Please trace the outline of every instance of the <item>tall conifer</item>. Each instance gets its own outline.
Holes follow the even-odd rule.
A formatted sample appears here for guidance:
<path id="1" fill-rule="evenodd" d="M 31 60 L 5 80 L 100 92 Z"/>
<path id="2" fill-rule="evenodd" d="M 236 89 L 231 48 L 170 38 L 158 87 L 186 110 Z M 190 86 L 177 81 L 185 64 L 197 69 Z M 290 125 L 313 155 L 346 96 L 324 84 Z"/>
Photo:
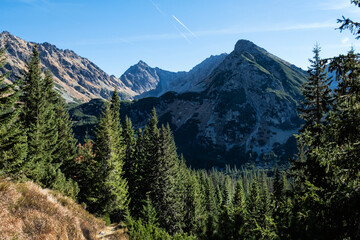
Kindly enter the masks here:
<path id="1" fill-rule="evenodd" d="M 303 87 L 303 94 L 306 99 L 302 102 L 303 106 L 300 108 L 301 114 L 300 116 L 305 120 L 305 124 L 303 127 L 303 129 L 311 130 L 315 132 L 315 124 L 318 125 L 324 121 L 324 116 L 330 111 L 333 99 L 329 85 L 329 80 L 327 76 L 326 65 L 326 61 L 322 61 L 320 57 L 321 48 L 317 45 L 313 49 L 314 56 L 312 60 L 310 60 L 311 66 L 308 71 L 309 76 L 308 78 L 308 82 L 305 83 Z"/>
<path id="2" fill-rule="evenodd" d="M 242 239 L 245 233 L 245 226 L 247 219 L 246 199 L 241 178 L 239 178 L 236 183 L 234 201 L 233 206 L 234 204 L 234 239 Z"/>
<path id="3" fill-rule="evenodd" d="M 8 174 L 16 174 L 21 173 L 24 165 L 24 161 L 27 153 L 26 137 L 26 133 L 19 119 L 19 117 L 22 106 L 18 103 L 21 92 L 19 89 L 19 81 L 11 85 L 4 82 L 4 81 L 8 74 L 0 75 L 0 169 Z M 0 68 L 4 67 L 5 61 L 5 56 L 4 58 L 5 49 L 0 49 Z"/>
<path id="4" fill-rule="evenodd" d="M 28 150 L 26 166 L 27 170 L 27 175 L 34 180 L 44 185 L 49 187 L 52 183 L 56 174 L 58 166 L 52 164 L 54 147 L 57 139 L 57 133 L 55 130 L 56 125 L 54 125 L 55 115 L 53 105 L 49 102 L 47 102 L 46 95 L 49 91 L 42 78 L 41 73 L 39 55 L 36 44 L 35 44 L 28 66 L 28 70 L 26 74 L 23 86 L 23 98 L 24 106 L 22 114 L 22 120 L 27 132 L 27 136 Z M 45 77 L 49 77 L 48 73 Z"/>
<path id="5" fill-rule="evenodd" d="M 119 141 L 119 129 L 115 130 L 113 126 L 119 126 L 118 119 L 114 119 L 114 108 L 110 110 L 110 104 L 107 103 L 106 107 L 96 129 L 95 154 L 95 161 L 99 164 L 98 175 L 99 203 L 96 211 L 109 214 L 118 217 L 126 210 L 128 202 L 128 190 L 127 183 L 123 176 L 123 162 L 122 149 L 123 147 Z"/>

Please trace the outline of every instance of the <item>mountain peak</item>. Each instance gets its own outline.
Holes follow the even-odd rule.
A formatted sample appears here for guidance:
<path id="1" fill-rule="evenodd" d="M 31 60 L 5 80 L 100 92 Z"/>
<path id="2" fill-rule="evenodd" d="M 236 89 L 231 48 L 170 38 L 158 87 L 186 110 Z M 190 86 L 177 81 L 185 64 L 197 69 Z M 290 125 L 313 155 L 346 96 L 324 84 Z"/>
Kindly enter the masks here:
<path id="1" fill-rule="evenodd" d="M 148 66 L 148 64 L 141 60 L 139 60 L 139 62 L 135 65 Z"/>
<path id="2" fill-rule="evenodd" d="M 242 39 L 240 40 L 236 43 L 234 51 L 237 52 L 241 52 L 255 50 L 253 49 L 259 48 L 261 48 L 257 46 L 257 45 L 250 41 L 248 40 Z"/>
<path id="3" fill-rule="evenodd" d="M 45 42 L 40 45 L 45 46 L 43 47 L 51 49 L 55 49 L 58 48 L 54 45 L 49 43 L 49 42 Z"/>
<path id="4" fill-rule="evenodd" d="M 0 36 L 1 38 L 6 40 L 11 39 L 15 39 L 15 35 L 14 37 L 10 32 L 6 31 L 4 31 L 0 33 Z"/>
<path id="5" fill-rule="evenodd" d="M 1 32 L 0 36 L 1 35 L 11 35 L 8 31 L 5 31 Z"/>

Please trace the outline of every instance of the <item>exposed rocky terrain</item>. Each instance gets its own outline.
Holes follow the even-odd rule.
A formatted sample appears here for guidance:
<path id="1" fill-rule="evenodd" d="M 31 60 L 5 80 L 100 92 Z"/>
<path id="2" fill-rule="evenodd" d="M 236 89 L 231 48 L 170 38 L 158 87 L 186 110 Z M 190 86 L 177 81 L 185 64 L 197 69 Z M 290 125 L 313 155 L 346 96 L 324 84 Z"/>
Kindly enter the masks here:
<path id="1" fill-rule="evenodd" d="M 141 61 L 136 65 L 132 67 L 119 78 L 125 83 L 130 82 L 128 86 L 133 86 L 140 85 L 140 87 L 134 88 L 130 88 L 135 91 L 141 95 L 134 96 L 136 99 L 153 96 L 154 97 L 158 97 L 167 92 L 172 91 L 179 93 L 196 91 L 197 92 L 202 91 L 204 86 L 200 82 L 209 76 L 218 65 L 224 60 L 227 54 L 223 54 L 209 57 L 188 72 L 172 72 L 160 69 L 161 68 L 151 68 L 145 63 Z M 150 86 L 146 89 L 142 89 L 141 86 L 146 86 L 146 85 Z M 132 81 L 128 80 L 132 79 Z"/>
<path id="2" fill-rule="evenodd" d="M 38 45 L 42 69 L 44 70 L 48 67 L 53 74 L 57 89 L 67 101 L 76 101 L 85 102 L 95 98 L 107 98 L 116 85 L 123 98 L 128 98 L 137 94 L 124 85 L 119 79 L 114 76 L 110 76 L 89 60 L 78 55 L 74 52 L 68 49 L 62 50 L 51 44 L 46 42 Z M 10 80 L 14 81 L 18 78 L 23 77 L 26 69 L 26 64 L 28 61 L 35 43 L 28 42 L 10 34 L 11 33 L 5 31 L 0 34 L 0 48 L 6 47 L 7 63 L 5 69 L 11 71 Z"/>
<path id="3" fill-rule="evenodd" d="M 168 91 L 184 92 L 198 88 L 198 83 L 210 74 L 222 61 L 225 58 L 226 54 L 210 57 L 188 72 L 172 72 L 163 70 L 159 68 L 152 68 L 142 61 L 131 67 L 119 78 L 112 75 L 110 76 L 89 60 L 78 55 L 74 52 L 68 49 L 64 50 L 59 49 L 54 45 L 46 42 L 38 45 L 40 56 L 42 70 L 49 68 L 53 75 L 56 83 L 56 88 L 68 102 L 76 101 L 85 102 L 95 98 L 107 99 L 111 94 L 115 86 L 123 99 L 129 99 L 140 98 L 148 96 L 159 96 Z M 24 76 L 26 65 L 28 61 L 35 43 L 28 42 L 5 31 L 0 34 L 0 48 L 6 47 L 7 63 L 5 69 L 12 72 L 8 80 L 13 81 Z"/>
<path id="4" fill-rule="evenodd" d="M 205 78 L 197 83 L 196 91 L 183 93 L 169 92 L 157 98 L 151 97 L 122 103 L 121 110 L 122 117 L 128 114 L 136 127 L 144 126 L 152 108 L 156 107 L 161 123 L 169 123 L 174 133 L 175 139 L 180 153 L 184 154 L 189 164 L 195 167 L 207 167 L 217 166 L 222 167 L 226 164 L 233 164 L 240 165 L 251 162 L 261 165 L 269 165 L 287 163 L 289 158 L 296 152 L 296 142 L 293 136 L 298 130 L 301 122 L 298 116 L 297 107 L 302 97 L 300 87 L 306 79 L 306 72 L 271 54 L 247 40 L 240 40 L 236 45 L 234 51 L 225 57 L 223 61 Z M 96 105 L 92 100 L 89 104 L 81 105 L 71 110 L 72 117 L 78 121 L 92 117 L 88 110 L 88 115 L 82 115 L 89 105 Z"/>

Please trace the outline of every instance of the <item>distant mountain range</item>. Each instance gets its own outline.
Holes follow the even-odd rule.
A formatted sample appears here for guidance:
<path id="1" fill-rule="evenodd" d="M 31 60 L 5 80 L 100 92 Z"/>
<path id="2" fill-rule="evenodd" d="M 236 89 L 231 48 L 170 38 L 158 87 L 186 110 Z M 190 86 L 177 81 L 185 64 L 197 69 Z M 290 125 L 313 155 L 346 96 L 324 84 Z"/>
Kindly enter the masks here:
<path id="1" fill-rule="evenodd" d="M 47 42 L 38 45 L 42 69 L 49 68 L 54 76 L 55 84 L 56 88 L 67 101 L 73 101 L 86 102 L 93 98 L 107 98 L 116 85 L 124 96 L 136 95 L 122 83 L 119 79 L 114 76 L 110 76 L 103 71 L 93 63 L 87 59 L 79 56 L 71 50 L 60 50 L 53 45 Z M 7 63 L 5 69 L 11 71 L 10 81 L 23 77 L 26 69 L 26 65 L 35 43 L 25 41 L 5 31 L 0 34 L 0 48 L 6 47 Z"/>
<path id="2" fill-rule="evenodd" d="M 56 82 L 56 88 L 68 102 L 85 102 L 81 105 L 72 103 L 70 113 L 75 125 L 74 130 L 77 137 L 81 140 L 87 130 L 91 133 L 104 105 L 103 99 L 108 99 L 116 86 L 122 98 L 134 101 L 123 101 L 121 107 L 121 116 L 129 115 L 135 127 L 143 127 L 153 107 L 157 109 L 160 122 L 170 124 L 179 150 L 191 166 L 208 168 L 214 166 L 224 167 L 225 164 L 240 165 L 247 163 L 254 163 L 261 165 L 286 164 L 297 150 L 293 134 L 297 132 L 301 123 L 296 110 L 302 97 L 300 88 L 306 79 L 306 72 L 266 51 L 248 40 L 238 40 L 232 53 L 209 57 L 188 72 L 171 72 L 148 66 L 143 60 L 132 66 L 121 77 L 109 76 L 93 63 L 70 50 L 61 50 L 48 43 L 39 44 L 40 57 L 42 68 L 49 68 L 53 74 Z M 23 76 L 34 43 L 27 42 L 6 32 L 1 32 L 0 37 L 0 47 L 7 47 L 8 64 L 4 67 L 11 72 L 10 81 Z"/>
<path id="3" fill-rule="evenodd" d="M 89 60 L 78 55 L 74 52 L 70 50 L 62 50 L 49 43 L 45 42 L 46 43 L 38 44 L 42 69 L 49 68 L 53 74 L 56 84 L 56 88 L 68 102 L 86 102 L 94 98 L 99 98 L 108 99 L 115 87 L 117 87 L 122 99 L 129 99 L 140 98 L 148 96 L 159 96 L 168 91 L 186 92 L 201 89 L 199 82 L 210 74 L 222 61 L 227 55 L 212 56 L 205 60 L 188 72 L 172 72 L 163 70 L 159 68 L 152 68 L 142 61 L 131 67 L 119 78 L 112 75 L 110 76 Z M 35 43 L 25 41 L 5 31 L 0 34 L 0 48 L 6 47 L 7 61 L 6 70 L 11 71 L 10 81 L 13 81 L 24 76 L 26 65 Z"/>
<path id="4" fill-rule="evenodd" d="M 251 163 L 264 166 L 278 164 L 287 164 L 289 159 L 297 152 L 296 142 L 293 136 L 299 129 L 301 122 L 298 116 L 297 108 L 302 98 L 300 87 L 306 80 L 306 72 L 299 68 L 273 55 L 248 40 L 239 40 L 232 53 L 209 58 L 187 73 L 175 73 L 167 72 L 157 68 L 150 68 L 143 61 L 132 67 L 120 78 L 124 85 L 141 96 L 161 96 L 159 97 L 146 97 L 132 101 L 123 101 L 121 107 L 121 116 L 129 116 L 136 127 L 143 127 L 153 107 L 157 109 L 160 123 L 169 123 L 173 131 L 179 152 L 183 154 L 188 163 L 194 167 L 209 168 L 214 166 L 223 167 L 227 164 L 236 165 Z M 72 118 L 76 123 L 74 130 L 80 140 L 86 130 L 90 130 L 102 110 L 103 101 L 93 100 L 87 103 L 73 107 L 70 111 Z"/>

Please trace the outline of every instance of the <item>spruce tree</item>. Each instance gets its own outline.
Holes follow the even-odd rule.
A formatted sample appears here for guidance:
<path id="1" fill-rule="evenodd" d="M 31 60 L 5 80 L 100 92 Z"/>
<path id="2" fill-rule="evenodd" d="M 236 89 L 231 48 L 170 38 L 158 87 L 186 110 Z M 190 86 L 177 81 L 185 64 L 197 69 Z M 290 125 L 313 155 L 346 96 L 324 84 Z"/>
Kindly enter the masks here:
<path id="1" fill-rule="evenodd" d="M 326 61 L 320 60 L 320 47 L 315 45 L 313 60 L 310 60 L 311 66 L 308 71 L 309 74 L 308 81 L 303 88 L 303 94 L 305 98 L 302 104 L 302 108 L 298 109 L 301 111 L 300 117 L 304 119 L 305 123 L 301 130 L 301 134 L 297 136 L 299 151 L 304 158 L 300 158 L 295 162 L 293 164 L 293 171 L 302 184 L 305 180 L 299 178 L 304 178 L 319 185 L 326 184 L 323 177 L 324 177 L 326 170 L 322 164 L 318 161 L 316 156 L 313 152 L 320 144 L 320 139 L 324 129 L 321 126 L 325 124 L 325 119 L 329 116 L 329 112 L 334 106 L 334 99 L 329 88 L 329 82 L 326 71 Z M 306 143 L 312 141 L 311 145 Z"/>
<path id="2" fill-rule="evenodd" d="M 130 167 L 134 167 L 134 173 L 126 172 L 130 175 L 133 174 L 135 175 L 128 178 L 134 181 L 132 184 L 129 180 L 129 192 L 131 200 L 130 203 L 130 209 L 133 217 L 141 217 L 139 214 L 142 208 L 143 204 L 147 197 L 147 193 L 149 193 L 149 185 L 146 181 L 145 174 L 145 170 L 147 167 L 145 164 L 145 158 L 146 154 L 145 145 L 142 129 L 138 129 L 136 135 L 136 143 L 134 153 L 133 163 Z M 145 127 L 145 132 L 147 132 L 147 127 Z"/>
<path id="3" fill-rule="evenodd" d="M 259 224 L 263 227 L 266 227 L 266 218 L 272 217 L 270 216 L 272 215 L 271 212 L 272 206 L 267 183 L 266 175 L 264 171 L 262 171 L 261 179 L 261 183 L 260 202 L 260 208 L 259 210 L 260 220 Z"/>
<path id="4" fill-rule="evenodd" d="M 234 239 L 241 239 L 244 237 L 245 233 L 245 226 L 247 219 L 246 199 L 241 178 L 239 178 L 236 183 L 236 184 L 234 200 L 233 206 L 234 204 Z"/>
<path id="5" fill-rule="evenodd" d="M 4 74 L 0 75 L 0 168 L 4 173 L 14 175 L 21 175 L 23 168 L 27 152 L 26 133 L 19 119 L 20 111 L 22 110 L 22 106 L 18 103 L 21 92 L 19 89 L 19 81 L 12 84 L 6 84 L 4 81 L 8 74 Z M 0 49 L 0 70 L 5 65 L 5 49 Z"/>
<path id="6" fill-rule="evenodd" d="M 59 117 L 56 112 L 56 104 L 59 96 L 54 90 L 54 84 L 51 72 L 50 72 L 48 68 L 45 72 L 45 76 L 42 82 L 43 99 L 45 103 L 44 105 L 45 121 L 44 123 L 45 127 L 44 138 L 42 141 L 46 141 L 45 150 L 49 157 L 48 169 L 46 184 L 48 187 L 54 182 L 57 175 L 59 175 L 58 170 L 62 163 L 62 156 L 56 155 L 57 149 L 61 147 L 58 141 L 59 140 L 58 135 L 59 134 L 58 127 L 58 121 Z"/>
<path id="7" fill-rule="evenodd" d="M 222 188 L 223 188 L 223 201 L 222 205 L 220 209 L 219 224 L 219 236 L 221 236 L 221 239 L 233 239 L 235 227 L 234 222 L 234 211 L 232 191 L 232 182 L 229 176 L 226 176 L 224 184 Z"/>
<path id="8" fill-rule="evenodd" d="M 214 186 L 210 178 L 208 177 L 206 178 L 205 179 L 205 186 L 206 206 L 207 217 L 206 222 L 206 230 L 205 235 L 206 239 L 215 239 L 217 238 L 218 230 L 218 210 L 217 201 L 215 193 Z"/>
<path id="9" fill-rule="evenodd" d="M 137 191 L 139 187 L 137 183 L 138 173 L 138 168 L 137 164 L 135 160 L 135 151 L 136 145 L 135 134 L 132 125 L 131 120 L 126 116 L 122 129 L 123 130 L 122 135 L 125 146 L 124 153 L 124 176 L 128 183 L 129 189 L 129 196 L 132 202 L 133 201 L 137 201 L 133 198 L 137 197 Z M 130 204 L 131 210 L 133 205 L 130 201 Z"/>
<path id="10" fill-rule="evenodd" d="M 144 222 L 152 226 L 158 226 L 158 222 L 156 209 L 154 208 L 152 203 L 149 197 L 148 195 L 144 203 L 143 208 L 141 212 L 142 218 Z"/>
<path id="11" fill-rule="evenodd" d="M 110 110 L 110 104 L 107 103 L 106 107 L 96 129 L 96 139 L 94 147 L 95 149 L 95 161 L 98 165 L 98 178 L 97 180 L 99 192 L 98 191 L 99 197 L 98 206 L 94 210 L 103 214 L 108 214 L 117 219 L 123 214 L 127 207 L 128 201 L 128 191 L 127 182 L 123 176 L 123 147 L 120 142 L 120 129 L 113 129 L 119 126 L 119 119 L 114 119 L 114 116 L 116 116 L 114 108 Z"/>
<path id="12" fill-rule="evenodd" d="M 248 230 L 250 232 L 254 231 L 258 228 L 261 216 L 260 215 L 261 202 L 260 197 L 260 192 L 257 180 L 253 179 L 250 192 L 247 199 L 247 206 L 249 223 Z"/>
<path id="13" fill-rule="evenodd" d="M 55 120 L 55 114 L 53 104 L 46 99 L 49 89 L 44 83 L 44 81 L 41 76 L 39 55 L 36 44 L 35 46 L 29 62 L 27 66 L 28 70 L 26 74 L 23 86 L 22 85 L 24 107 L 21 115 L 22 121 L 27 133 L 28 152 L 26 162 L 27 176 L 41 184 L 48 187 L 52 184 L 56 176 L 59 165 L 53 164 L 53 154 L 57 139 L 57 134 Z M 45 79 L 49 79 L 49 74 L 47 74 Z"/>
<path id="14" fill-rule="evenodd" d="M 61 171 L 65 174 L 67 178 L 72 178 L 73 180 L 76 176 L 75 170 L 76 168 L 75 158 L 76 156 L 76 145 L 77 141 L 74 136 L 72 129 L 72 122 L 70 119 L 69 114 L 65 107 L 65 102 L 59 95 L 56 100 L 55 110 L 56 114 L 56 121 L 58 137 L 56 145 L 56 149 L 54 153 L 54 162 L 61 164 Z"/>
<path id="15" fill-rule="evenodd" d="M 78 144 L 77 149 L 77 153 L 76 157 L 74 161 L 75 162 L 74 169 L 71 170 L 71 174 L 73 175 L 73 178 L 77 183 L 79 187 L 80 191 L 78 195 L 78 201 L 85 204 L 91 212 L 95 212 L 98 205 L 99 199 L 99 185 L 98 183 L 99 179 L 97 174 L 99 174 L 99 164 L 95 160 L 95 155 L 93 149 L 93 141 L 87 137 L 84 144 Z"/>
<path id="16" fill-rule="evenodd" d="M 166 229 L 171 233 L 179 232 L 181 228 L 182 207 L 183 205 L 179 191 L 178 181 L 179 161 L 174 140 L 169 125 L 166 127 L 162 126 L 161 128 L 159 142 L 159 157 L 155 163 L 155 172 L 153 174 L 155 183 L 151 193 L 155 207 L 158 212 L 160 225 Z"/>
<path id="17" fill-rule="evenodd" d="M 298 109 L 301 111 L 300 117 L 305 121 L 305 123 L 301 130 L 302 132 L 306 130 L 312 132 L 314 137 L 318 138 L 317 134 L 320 134 L 320 124 L 323 123 L 331 108 L 334 100 L 330 88 L 329 89 L 330 81 L 328 77 L 327 78 L 326 61 L 320 59 L 320 53 L 321 49 L 319 45 L 316 45 L 313 50 L 314 55 L 313 59 L 310 59 L 311 66 L 308 71 L 308 80 L 303 86 L 302 92 L 305 98 L 302 103 L 302 107 Z"/>
<path id="18" fill-rule="evenodd" d="M 183 159 L 180 166 L 181 171 L 185 172 L 182 178 L 177 181 L 184 181 L 184 220 L 183 218 L 184 224 L 184 229 L 183 227 L 184 232 L 193 233 L 198 235 L 202 235 L 202 228 L 205 223 L 205 218 L 203 201 L 203 197 L 201 193 L 201 188 L 195 173 L 192 173 L 186 166 L 186 165 Z"/>
<path id="19" fill-rule="evenodd" d="M 143 136 L 144 148 L 144 159 L 142 164 L 144 165 L 143 172 L 143 177 L 148 183 L 146 185 L 144 194 L 148 193 L 157 187 L 156 185 L 157 183 L 156 181 L 158 173 L 157 166 L 158 168 L 158 160 L 160 156 L 160 132 L 158 126 L 158 121 L 155 108 L 152 111 L 147 127 L 145 127 Z M 152 194 L 151 192 L 150 196 L 153 201 Z"/>
<path id="20" fill-rule="evenodd" d="M 360 199 L 358 194 L 359 184 L 359 177 L 358 173 L 360 152 L 357 146 L 360 139 L 359 130 L 360 113 L 359 109 L 360 79 L 360 63 L 358 55 L 351 51 L 346 55 L 341 55 L 331 60 L 329 69 L 336 73 L 338 84 L 336 91 L 336 105 L 330 113 L 325 124 L 321 123 L 321 135 L 314 141 L 314 132 L 310 131 L 302 134 L 301 143 L 308 151 L 302 152 L 305 159 L 304 167 L 305 171 L 301 172 L 293 172 L 300 187 L 295 187 L 294 206 L 294 214 L 297 218 L 293 221 L 290 233 L 293 237 L 319 239 L 357 239 L 360 235 L 358 228 L 360 224 L 360 213 L 358 206 Z M 348 27 L 357 27 L 349 22 L 343 22 L 342 30 Z M 359 1 L 351 1 L 358 6 Z"/>
<path id="21" fill-rule="evenodd" d="M 273 191 L 272 193 L 274 205 L 273 212 L 273 218 L 277 225 L 278 234 L 281 239 L 286 239 L 290 238 L 289 233 L 290 226 L 291 220 L 291 206 L 288 200 L 287 193 L 286 194 L 287 188 L 287 181 L 285 171 L 281 175 L 279 170 L 276 168 L 273 184 Z"/>

